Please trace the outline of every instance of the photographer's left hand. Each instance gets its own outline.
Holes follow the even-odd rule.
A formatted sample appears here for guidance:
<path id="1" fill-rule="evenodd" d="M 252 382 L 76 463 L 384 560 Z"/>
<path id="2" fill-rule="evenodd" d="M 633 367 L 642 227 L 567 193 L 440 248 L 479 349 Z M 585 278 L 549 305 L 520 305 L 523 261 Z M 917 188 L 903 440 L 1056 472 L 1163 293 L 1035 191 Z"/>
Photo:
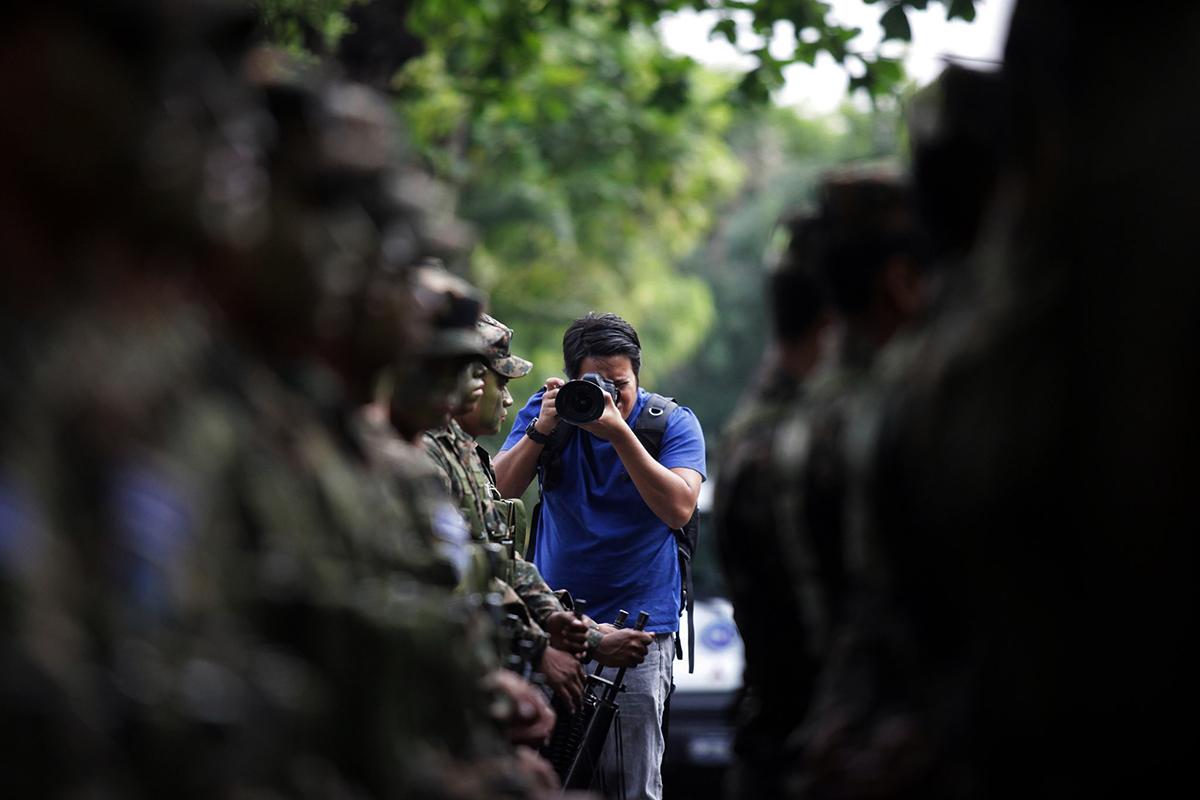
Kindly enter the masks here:
<path id="1" fill-rule="evenodd" d="M 582 424 L 577 427 L 605 440 L 612 440 L 615 436 L 632 430 L 626 422 L 619 409 L 614 402 L 611 395 L 605 392 L 605 409 L 600 418 L 590 423 Z"/>

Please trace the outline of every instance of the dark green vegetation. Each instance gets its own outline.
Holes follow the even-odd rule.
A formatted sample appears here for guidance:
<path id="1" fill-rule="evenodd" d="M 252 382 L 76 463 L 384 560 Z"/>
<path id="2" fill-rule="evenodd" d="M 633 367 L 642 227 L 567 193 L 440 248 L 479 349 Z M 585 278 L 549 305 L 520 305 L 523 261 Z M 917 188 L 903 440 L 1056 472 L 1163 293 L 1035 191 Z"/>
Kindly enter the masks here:
<path id="1" fill-rule="evenodd" d="M 416 151 L 457 193 L 459 214 L 476 228 L 470 278 L 491 294 L 491 312 L 517 330 L 513 349 L 535 361 L 534 379 L 561 372 L 559 338 L 568 321 L 591 309 L 616 310 L 639 328 L 646 351 L 645 381 L 695 407 L 709 432 L 716 434 L 758 358 L 766 331 L 760 290 L 765 248 L 779 214 L 804 200 L 819 170 L 842 160 L 897 154 L 897 97 L 906 83 L 900 62 L 853 49 L 857 31 L 828 21 L 829 4 L 814 0 L 409 0 L 257 0 L 272 39 L 303 57 L 339 59 L 353 75 L 388 86 L 407 125 Z M 665 49 L 650 27 L 667 12 L 706 8 L 718 11 L 711 36 L 736 40 L 735 13 L 762 37 L 788 22 L 798 45 L 790 61 L 773 58 L 763 47 L 751 51 L 760 65 L 745 75 L 716 73 Z M 874 110 L 814 119 L 767 103 L 788 62 L 812 62 L 821 51 L 848 67 L 851 89 L 868 92 Z M 878 2 L 886 38 L 908 40 L 907 10 L 926 8 L 927 0 Z M 936 0 L 950 17 L 974 18 L 974 0 Z M 537 387 L 528 381 L 513 386 L 518 403 Z"/>

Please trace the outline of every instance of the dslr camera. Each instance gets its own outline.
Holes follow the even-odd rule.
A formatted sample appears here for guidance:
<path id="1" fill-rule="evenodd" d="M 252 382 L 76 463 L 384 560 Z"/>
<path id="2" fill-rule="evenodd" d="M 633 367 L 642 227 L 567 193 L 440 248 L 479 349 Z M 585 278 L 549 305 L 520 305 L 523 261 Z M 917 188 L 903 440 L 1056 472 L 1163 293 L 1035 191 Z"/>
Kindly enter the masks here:
<path id="1" fill-rule="evenodd" d="M 586 373 L 576 380 L 567 381 L 560 389 L 555 399 L 555 406 L 558 416 L 567 422 L 578 425 L 588 423 L 599 419 L 605 408 L 604 396 L 605 392 L 613 398 L 614 404 L 618 402 L 618 391 L 613 383 L 596 373 Z"/>

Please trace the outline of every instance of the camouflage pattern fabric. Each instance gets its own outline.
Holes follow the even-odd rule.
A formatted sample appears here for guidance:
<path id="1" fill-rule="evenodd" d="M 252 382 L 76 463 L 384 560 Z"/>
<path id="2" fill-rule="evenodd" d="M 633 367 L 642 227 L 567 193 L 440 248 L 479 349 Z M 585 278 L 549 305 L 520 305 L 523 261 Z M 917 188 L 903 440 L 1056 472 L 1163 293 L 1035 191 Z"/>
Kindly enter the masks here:
<path id="1" fill-rule="evenodd" d="M 714 505 L 715 538 L 746 654 L 743 689 L 737 703 L 736 765 L 731 777 L 731 795 L 740 798 L 778 796 L 790 757 L 784 746 L 788 735 L 806 711 L 819 668 L 818 655 L 809 644 L 813 637 L 811 617 L 820 611 L 805 605 L 803 589 L 817 578 L 803 556 L 805 533 L 782 507 L 780 494 L 789 491 L 778 467 L 781 428 L 797 413 L 802 394 L 799 382 L 782 372 L 769 368 L 739 405 L 723 437 Z"/>
<path id="2" fill-rule="evenodd" d="M 429 765 L 459 760 L 501 758 L 508 750 L 491 725 L 479 679 L 491 665 L 478 663 L 471 640 L 491 635 L 469 608 L 429 579 L 446 573 L 384 485 L 357 466 L 298 391 L 282 386 L 271 372 L 213 343 L 198 316 L 178 313 L 168 325 L 75 323 L 48 344 L 20 415 L 24 445 L 5 452 L 5 472 L 32 502 L 25 508 L 33 541 L 26 542 L 25 620 L 54 620 L 73 647 L 28 645 L 29 669 L 49 701 L 41 719 L 65 703 L 84 715 L 74 727 L 95 730 L 63 751 L 91 750 L 70 761 L 80 774 L 45 772 L 46 780 L 127 794 L 200 796 L 269 790 L 335 796 L 430 793 L 444 781 Z M 79 369 L 90 362 L 107 365 L 93 375 Z"/>
<path id="3" fill-rule="evenodd" d="M 484 461 L 474 440 L 452 419 L 446 427 L 427 433 L 425 439 L 427 453 L 443 473 L 445 484 L 452 497 L 457 499 L 476 540 L 503 543 L 507 549 L 513 540 L 507 526 L 508 514 L 502 507 L 505 501 L 499 499 L 489 461 Z M 541 626 L 552 613 L 564 610 L 562 604 L 546 583 L 535 566 L 514 553 L 509 563 L 512 587 L 525 603 L 534 622 Z"/>
<path id="4" fill-rule="evenodd" d="M 427 452 L 442 471 L 452 498 L 457 498 L 476 539 L 488 539 L 495 542 L 512 542 L 512 536 L 508 528 L 508 513 L 504 506 L 510 502 L 499 498 L 487 453 L 453 419 L 446 427 L 426 434 Z M 563 610 L 561 602 L 547 585 L 534 565 L 517 556 L 513 561 L 513 587 L 530 608 L 535 620 L 541 622 L 552 613 Z"/>

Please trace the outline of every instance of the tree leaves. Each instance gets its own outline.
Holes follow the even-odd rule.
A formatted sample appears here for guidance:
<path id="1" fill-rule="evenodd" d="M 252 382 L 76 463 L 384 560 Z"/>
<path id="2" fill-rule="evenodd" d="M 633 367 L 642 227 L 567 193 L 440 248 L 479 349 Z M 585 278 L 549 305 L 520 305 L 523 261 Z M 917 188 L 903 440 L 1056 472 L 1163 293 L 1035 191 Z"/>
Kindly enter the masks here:
<path id="1" fill-rule="evenodd" d="M 669 13 L 685 9 L 719 14 L 709 34 L 755 55 L 765 45 L 739 43 L 739 23 L 769 42 L 785 30 L 778 23 L 787 23 L 793 31 L 792 56 L 748 74 L 734 90 L 733 99 L 743 103 L 761 103 L 769 99 L 777 72 L 790 63 L 813 64 L 822 51 L 841 64 L 861 56 L 872 60 L 875 54 L 857 52 L 851 43 L 861 31 L 835 23 L 830 3 L 823 0 L 556 0 L 407 0 L 411 7 L 407 20 L 411 33 L 422 38 L 428 46 L 441 49 L 449 67 L 463 78 L 462 89 L 483 103 L 505 94 L 513 76 L 538 61 L 542 39 L 548 31 L 587 25 L 597 29 L 628 31 L 646 28 Z M 273 39 L 297 53 L 327 53 L 350 28 L 346 9 L 357 3 L 383 3 L 391 0 L 255 0 Z M 880 17 L 885 41 L 911 41 L 912 33 L 907 11 L 927 9 L 928 0 L 861 0 L 866 5 L 887 4 Z M 896 93 L 901 82 L 890 80 L 891 70 L 875 70 L 868 76 L 860 76 L 851 84 L 875 95 Z M 974 20 L 976 0 L 936 0 L 945 6 L 948 19 Z"/>
<path id="2" fill-rule="evenodd" d="M 911 41 L 912 35 L 911 29 L 904 6 L 900 3 L 890 7 L 880 18 L 880 24 L 884 32 L 883 41 L 894 40 Z"/>
<path id="3" fill-rule="evenodd" d="M 722 36 L 731 44 L 736 46 L 737 42 L 737 29 L 735 20 L 727 17 L 716 24 L 710 32 L 709 39 L 715 38 L 718 34 Z"/>
<path id="4" fill-rule="evenodd" d="M 959 18 L 969 22 L 974 20 L 976 16 L 975 0 L 953 0 L 948 4 L 947 19 Z"/>

